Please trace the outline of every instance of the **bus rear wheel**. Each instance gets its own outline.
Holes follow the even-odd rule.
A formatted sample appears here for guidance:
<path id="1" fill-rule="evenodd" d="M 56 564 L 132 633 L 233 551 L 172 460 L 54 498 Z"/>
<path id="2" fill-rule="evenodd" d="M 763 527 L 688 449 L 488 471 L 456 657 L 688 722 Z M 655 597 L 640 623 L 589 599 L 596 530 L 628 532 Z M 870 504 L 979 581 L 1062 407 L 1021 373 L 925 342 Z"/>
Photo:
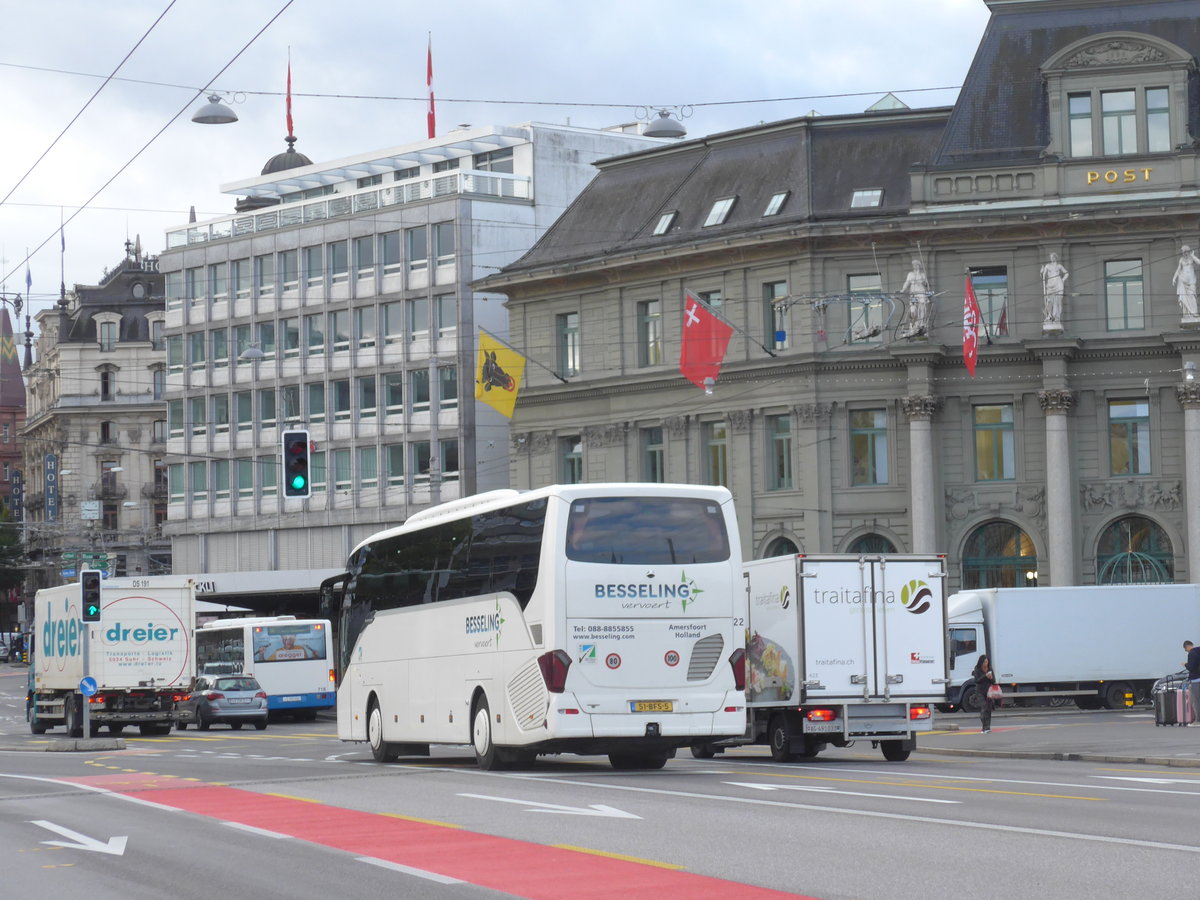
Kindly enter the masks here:
<path id="1" fill-rule="evenodd" d="M 378 702 L 373 699 L 368 710 L 367 723 L 367 735 L 373 758 L 379 762 L 393 762 L 399 757 L 393 745 L 384 741 L 382 733 L 383 727 L 383 718 Z"/>
<path id="2" fill-rule="evenodd" d="M 486 696 L 481 695 L 476 703 L 473 713 L 472 722 L 472 742 L 478 767 L 484 770 L 494 770 L 503 768 L 503 758 L 496 748 L 493 737 L 490 709 Z"/>

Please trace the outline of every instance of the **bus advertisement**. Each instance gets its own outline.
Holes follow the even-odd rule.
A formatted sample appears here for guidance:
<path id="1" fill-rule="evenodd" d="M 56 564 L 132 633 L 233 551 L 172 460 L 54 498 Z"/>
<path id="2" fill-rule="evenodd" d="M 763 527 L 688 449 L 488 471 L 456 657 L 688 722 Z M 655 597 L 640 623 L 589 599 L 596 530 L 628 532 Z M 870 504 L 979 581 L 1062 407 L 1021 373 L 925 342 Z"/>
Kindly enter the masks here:
<path id="1" fill-rule="evenodd" d="M 747 725 L 745 693 L 745 595 L 739 537 L 730 492 L 722 487 L 656 484 L 582 484 L 525 491 L 495 491 L 417 512 L 404 525 L 372 536 L 353 549 L 346 573 L 326 582 L 327 589 L 340 582 L 338 733 L 341 740 L 367 742 L 378 761 L 428 754 L 430 744 L 470 744 L 480 767 L 490 769 L 528 764 L 543 753 L 606 754 L 615 768 L 660 768 L 679 748 L 744 735 Z"/>

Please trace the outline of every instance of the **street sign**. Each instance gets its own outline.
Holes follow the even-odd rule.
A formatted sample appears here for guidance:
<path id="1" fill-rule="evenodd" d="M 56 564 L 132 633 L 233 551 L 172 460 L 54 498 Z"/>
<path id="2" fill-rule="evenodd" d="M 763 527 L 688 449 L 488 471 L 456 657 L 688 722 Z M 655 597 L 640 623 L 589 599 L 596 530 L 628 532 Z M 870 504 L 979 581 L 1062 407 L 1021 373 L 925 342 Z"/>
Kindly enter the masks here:
<path id="1" fill-rule="evenodd" d="M 81 693 L 85 696 L 90 697 L 96 694 L 98 689 L 98 685 L 95 679 L 89 675 L 81 679 L 79 687 Z"/>
<path id="2" fill-rule="evenodd" d="M 60 571 L 61 577 L 66 578 L 72 578 L 76 576 L 77 572 L 75 568 L 65 568 Z"/>
<path id="3" fill-rule="evenodd" d="M 73 561 L 78 558 L 78 554 L 73 551 L 66 551 L 61 554 L 62 560 L 67 561 Z"/>
<path id="4" fill-rule="evenodd" d="M 100 501 L 92 500 L 88 500 L 80 502 L 80 520 L 99 520 L 101 517 L 101 505 Z"/>

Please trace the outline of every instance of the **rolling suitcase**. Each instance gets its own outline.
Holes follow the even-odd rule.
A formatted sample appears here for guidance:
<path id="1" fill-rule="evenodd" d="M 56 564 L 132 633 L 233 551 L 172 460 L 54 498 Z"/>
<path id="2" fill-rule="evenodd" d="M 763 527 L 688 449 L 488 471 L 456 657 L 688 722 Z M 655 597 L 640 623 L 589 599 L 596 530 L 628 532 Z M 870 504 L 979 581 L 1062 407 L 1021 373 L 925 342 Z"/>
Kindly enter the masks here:
<path id="1" fill-rule="evenodd" d="M 1196 718 L 1190 702 L 1187 674 L 1165 677 L 1154 684 L 1152 692 L 1156 726 L 1183 725 L 1191 723 Z"/>

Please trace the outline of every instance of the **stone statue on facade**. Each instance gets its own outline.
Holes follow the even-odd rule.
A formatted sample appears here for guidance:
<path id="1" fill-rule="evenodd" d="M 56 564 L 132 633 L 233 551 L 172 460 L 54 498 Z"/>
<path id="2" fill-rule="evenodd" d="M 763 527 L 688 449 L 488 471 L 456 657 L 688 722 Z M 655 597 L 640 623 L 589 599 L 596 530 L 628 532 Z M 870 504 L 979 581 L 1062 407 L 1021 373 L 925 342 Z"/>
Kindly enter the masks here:
<path id="1" fill-rule="evenodd" d="M 913 337 L 927 334 L 932 307 L 933 293 L 922 262 L 918 259 L 913 259 L 911 270 L 908 274 L 900 292 L 908 294 L 908 311 L 909 325 L 903 336 Z"/>
<path id="2" fill-rule="evenodd" d="M 1059 261 L 1058 253 L 1051 253 L 1049 262 L 1040 267 L 1044 296 L 1043 321 L 1043 332 L 1061 332 L 1062 305 L 1066 282 L 1069 277 L 1069 272 Z"/>
<path id="3" fill-rule="evenodd" d="M 1171 283 L 1176 287 L 1183 323 L 1200 325 L 1200 315 L 1197 308 L 1197 277 L 1196 268 L 1200 262 L 1190 245 L 1184 244 L 1181 248 L 1181 255 Z"/>

